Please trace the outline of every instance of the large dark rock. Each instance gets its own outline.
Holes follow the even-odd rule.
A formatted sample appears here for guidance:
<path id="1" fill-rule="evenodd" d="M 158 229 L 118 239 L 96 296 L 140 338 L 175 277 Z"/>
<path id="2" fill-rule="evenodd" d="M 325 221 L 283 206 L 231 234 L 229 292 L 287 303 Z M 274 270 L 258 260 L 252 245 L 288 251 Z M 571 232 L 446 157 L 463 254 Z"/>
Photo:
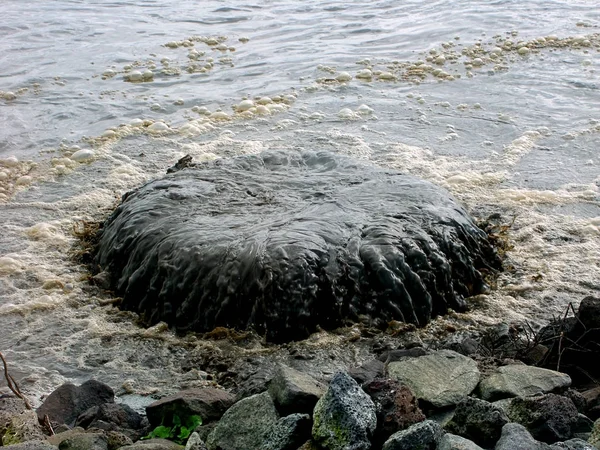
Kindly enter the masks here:
<path id="1" fill-rule="evenodd" d="M 375 379 L 363 385 L 363 389 L 372 399 L 376 407 L 377 427 L 373 437 L 373 441 L 378 444 L 383 444 L 391 435 L 412 425 L 425 420 L 425 416 L 419 407 L 417 399 L 408 387 L 394 380 L 388 379 Z"/>
<path id="2" fill-rule="evenodd" d="M 492 447 L 501 436 L 503 426 L 510 421 L 505 412 L 497 406 L 483 400 L 471 397 L 467 397 L 457 405 L 454 416 L 446 426 L 446 430 L 453 433 L 469 439 L 484 447 Z"/>
<path id="3" fill-rule="evenodd" d="M 122 307 L 140 313 L 149 324 L 164 320 L 180 331 L 209 331 L 218 326 L 242 329 L 253 328 L 277 342 L 303 338 L 320 327 L 330 329 L 365 316 L 371 319 L 373 325 L 384 326 L 392 319 L 422 325 L 448 310 L 465 311 L 465 297 L 480 293 L 485 287 L 482 273 L 500 267 L 498 258 L 481 230 L 444 189 L 413 177 L 326 152 L 273 152 L 214 161 L 179 170 L 125 195 L 123 201 L 104 225 L 100 235 L 96 264 L 111 274 L 112 288 L 123 297 Z"/>
<path id="4" fill-rule="evenodd" d="M 540 441 L 552 444 L 559 441 L 567 440 L 573 437 L 573 433 L 578 421 L 578 412 L 571 399 L 553 394 L 546 394 L 533 397 L 520 397 L 512 399 L 507 409 L 507 415 L 511 421 L 519 423 L 527 428 L 534 438 Z"/>
<path id="5" fill-rule="evenodd" d="M 234 396 L 225 390 L 214 388 L 201 388 L 181 391 L 169 396 L 163 398 L 147 406 L 146 411 L 147 417 L 151 425 L 154 427 L 164 424 L 168 424 L 172 423 L 174 414 L 181 418 L 195 415 L 199 415 L 204 423 L 220 419 L 227 409 L 232 406 L 235 400 Z"/>
<path id="6" fill-rule="evenodd" d="M 70 383 L 65 383 L 51 393 L 37 411 L 38 419 L 43 420 L 44 416 L 48 415 L 52 424 L 60 425 L 62 424 L 73 425 L 79 415 L 92 407 L 114 402 L 114 391 L 108 386 L 96 380 L 89 380 L 80 386 L 76 386 Z"/>
<path id="7" fill-rule="evenodd" d="M 139 414 L 126 404 L 107 403 L 102 405 L 93 407 L 84 412 L 77 418 L 76 425 L 85 428 L 83 429 L 94 428 L 109 431 L 117 431 L 122 433 L 129 437 L 134 442 L 147 433 L 149 425 L 148 420 Z"/>

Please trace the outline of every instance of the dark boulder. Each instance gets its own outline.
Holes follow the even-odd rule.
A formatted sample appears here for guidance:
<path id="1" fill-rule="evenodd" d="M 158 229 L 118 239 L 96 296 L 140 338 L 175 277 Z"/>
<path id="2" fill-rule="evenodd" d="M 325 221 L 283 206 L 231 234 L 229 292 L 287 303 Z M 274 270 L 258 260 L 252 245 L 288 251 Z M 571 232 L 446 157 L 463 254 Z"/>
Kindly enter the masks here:
<path id="1" fill-rule="evenodd" d="M 484 447 L 492 447 L 500 438 L 503 426 L 509 422 L 509 420 L 505 412 L 497 406 L 484 400 L 471 397 L 467 397 L 457 405 L 453 418 L 445 427 L 447 431 L 469 439 Z"/>
<path id="2" fill-rule="evenodd" d="M 149 426 L 148 420 L 139 414 L 126 404 L 107 403 L 102 405 L 93 407 L 84 412 L 77 418 L 76 425 L 85 429 L 92 428 L 100 429 L 108 431 L 118 431 L 129 437 L 134 442 L 147 433 Z"/>
<path id="3" fill-rule="evenodd" d="M 165 321 L 180 331 L 209 331 L 218 326 L 241 329 L 253 328 L 274 342 L 305 338 L 319 327 L 329 329 L 367 317 L 373 325 L 383 327 L 392 319 L 421 326 L 449 310 L 465 311 L 465 298 L 485 290 L 484 274 L 499 268 L 499 260 L 486 235 L 444 189 L 414 177 L 327 152 L 272 152 L 213 161 L 179 170 L 125 195 L 123 201 L 101 229 L 96 260 L 99 269 L 111 273 L 112 288 L 123 297 L 122 308 L 138 312 L 148 324 Z"/>
<path id="4" fill-rule="evenodd" d="M 108 386 L 96 380 L 90 380 L 79 386 L 69 383 L 63 384 L 49 395 L 41 406 L 37 409 L 37 415 L 41 421 L 47 414 L 52 424 L 60 425 L 65 424 L 71 426 L 80 414 L 92 407 L 101 405 L 105 403 L 114 403 L 114 391 Z"/>
<path id="5" fill-rule="evenodd" d="M 181 419 L 188 416 L 199 415 L 204 423 L 220 419 L 228 408 L 232 406 L 235 400 L 234 396 L 225 390 L 214 388 L 201 388 L 181 391 L 169 396 L 163 398 L 147 406 L 146 411 L 147 417 L 151 425 L 154 427 L 164 424 L 168 424 L 172 423 L 174 414 Z"/>
<path id="6" fill-rule="evenodd" d="M 363 389 L 371 398 L 375 404 L 377 420 L 377 427 L 372 440 L 377 444 L 383 444 L 392 434 L 405 429 L 412 425 L 425 420 L 425 416 L 419 407 L 417 399 L 408 387 L 394 380 L 388 379 L 375 379 L 363 385 Z"/>
<path id="7" fill-rule="evenodd" d="M 571 399 L 553 394 L 547 394 L 531 397 L 518 397 L 511 400 L 507 410 L 507 415 L 511 421 L 519 423 L 527 428 L 534 438 L 540 441 L 552 444 L 559 441 L 563 441 L 572 438 L 579 420 L 579 414 Z"/>

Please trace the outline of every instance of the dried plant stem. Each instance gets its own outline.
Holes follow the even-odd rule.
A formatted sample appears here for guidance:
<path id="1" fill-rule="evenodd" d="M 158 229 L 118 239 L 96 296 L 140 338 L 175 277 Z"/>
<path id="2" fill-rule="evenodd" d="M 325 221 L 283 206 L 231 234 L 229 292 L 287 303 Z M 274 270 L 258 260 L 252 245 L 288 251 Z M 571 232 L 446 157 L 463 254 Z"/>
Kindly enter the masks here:
<path id="1" fill-rule="evenodd" d="M 4 366 L 4 374 L 9 388 L 15 395 L 23 400 L 27 409 L 31 410 L 32 408 L 29 402 L 26 397 L 22 394 L 16 381 L 9 373 L 7 363 L 4 356 L 0 351 L 0 358 Z"/>

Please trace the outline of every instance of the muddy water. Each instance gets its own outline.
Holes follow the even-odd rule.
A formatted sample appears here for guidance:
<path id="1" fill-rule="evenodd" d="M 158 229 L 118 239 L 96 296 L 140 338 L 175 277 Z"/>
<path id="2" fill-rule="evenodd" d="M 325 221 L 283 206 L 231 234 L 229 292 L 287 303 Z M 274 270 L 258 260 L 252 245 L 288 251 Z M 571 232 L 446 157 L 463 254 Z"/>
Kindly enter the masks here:
<path id="1" fill-rule="evenodd" d="M 109 213 L 123 193 L 160 174 L 186 153 L 201 161 L 275 149 L 334 151 L 419 176 L 447 188 L 478 218 L 498 211 L 510 225 L 510 270 L 501 276 L 496 291 L 473 301 L 473 312 L 451 318 L 466 327 L 506 320 L 544 321 L 600 289 L 600 219 L 598 153 L 600 146 L 600 3 L 587 1 L 407 2 L 243 2 L 135 2 L 27 2 L 4 0 L 0 48 L 0 344 L 24 390 L 36 399 L 65 380 L 79 381 L 94 376 L 123 391 L 143 393 L 206 383 L 205 376 L 199 369 L 207 355 L 225 351 L 191 337 L 179 338 L 160 325 L 148 331 L 135 326 L 135 317 L 112 308 L 110 299 L 88 284 L 85 269 L 73 261 L 74 230 Z M 321 368 L 325 373 L 364 356 L 358 349 Z M 241 352 L 271 352 L 255 342 Z M 336 342 L 337 336 L 317 336 L 314 342 Z"/>

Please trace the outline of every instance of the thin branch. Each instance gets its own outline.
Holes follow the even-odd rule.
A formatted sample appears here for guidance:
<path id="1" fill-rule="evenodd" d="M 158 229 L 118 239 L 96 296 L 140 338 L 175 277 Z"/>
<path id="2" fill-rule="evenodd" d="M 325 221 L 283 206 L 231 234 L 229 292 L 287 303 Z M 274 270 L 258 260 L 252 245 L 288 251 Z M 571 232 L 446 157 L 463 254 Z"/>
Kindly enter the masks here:
<path id="1" fill-rule="evenodd" d="M 2 360 L 4 368 L 4 374 L 9 388 L 15 395 L 23 400 L 27 409 L 31 410 L 32 408 L 29 402 L 25 396 L 21 392 L 15 379 L 9 374 L 6 360 L 3 354 L 0 351 L 0 359 Z"/>

